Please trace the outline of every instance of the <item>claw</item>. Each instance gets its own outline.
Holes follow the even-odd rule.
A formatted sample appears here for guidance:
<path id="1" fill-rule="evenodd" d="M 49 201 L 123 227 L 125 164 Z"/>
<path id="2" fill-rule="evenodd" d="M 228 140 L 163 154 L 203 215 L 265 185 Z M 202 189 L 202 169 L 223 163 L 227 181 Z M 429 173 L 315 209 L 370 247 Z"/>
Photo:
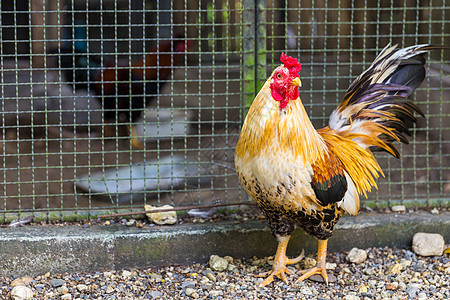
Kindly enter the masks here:
<path id="1" fill-rule="evenodd" d="M 295 273 L 286 267 L 287 265 L 294 264 L 298 263 L 304 256 L 304 249 L 298 257 L 292 259 L 288 259 L 286 255 L 286 248 L 289 240 L 289 236 L 280 241 L 278 246 L 277 251 L 273 265 L 273 270 L 268 272 L 264 272 L 257 275 L 257 277 L 267 277 L 260 285 L 260 287 L 264 287 L 274 281 L 274 277 L 277 277 L 287 284 L 288 283 L 286 274 L 291 275 Z"/>
<path id="2" fill-rule="evenodd" d="M 304 257 L 304 250 L 303 248 L 301 254 L 297 257 L 292 259 L 288 259 L 286 263 L 287 264 L 295 264 L 301 261 Z"/>
<path id="3" fill-rule="evenodd" d="M 310 269 L 301 271 L 302 272 L 302 276 L 297 279 L 295 283 L 298 283 L 312 276 L 317 274 L 322 276 L 326 284 L 328 285 L 328 276 L 326 270 L 326 258 L 327 240 L 319 240 L 318 245 L 318 256 L 317 265 L 314 267 Z"/>
<path id="4" fill-rule="evenodd" d="M 302 276 L 297 279 L 295 283 L 299 283 L 299 282 L 303 281 L 313 275 L 317 274 L 322 276 L 326 284 L 328 285 L 328 276 L 325 267 L 313 267 L 313 268 L 306 270 L 300 271 L 303 273 Z"/>
<path id="5" fill-rule="evenodd" d="M 287 280 L 286 273 L 292 276 L 293 272 L 285 267 L 279 267 L 281 268 L 276 268 L 271 271 L 258 274 L 257 277 L 263 277 L 267 276 L 268 273 L 269 275 L 260 285 L 260 287 L 263 287 L 269 284 L 274 281 L 274 275 L 282 280 L 287 284 Z"/>

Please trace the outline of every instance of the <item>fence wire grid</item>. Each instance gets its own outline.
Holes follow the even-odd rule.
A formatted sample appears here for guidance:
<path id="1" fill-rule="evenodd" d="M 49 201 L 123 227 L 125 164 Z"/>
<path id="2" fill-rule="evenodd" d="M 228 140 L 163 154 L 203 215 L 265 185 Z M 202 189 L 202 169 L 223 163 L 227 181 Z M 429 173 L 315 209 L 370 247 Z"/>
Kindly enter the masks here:
<path id="1" fill-rule="evenodd" d="M 278 62 L 282 50 L 302 62 L 301 76 L 303 84 L 300 96 L 316 128 L 327 125 L 329 115 L 340 101 L 351 81 L 370 65 L 377 53 L 389 43 L 405 46 L 426 43 L 450 46 L 450 4 L 448 0 L 413 1 L 409 0 L 387 1 L 251 0 L 145 1 L 59 0 L 16 1 L 1 1 L 0 30 L 0 118 L 1 122 L 0 161 L 0 224 L 31 213 L 37 219 L 75 219 L 104 213 L 142 210 L 145 205 L 198 206 L 208 204 L 228 204 L 248 200 L 236 178 L 233 159 L 235 147 L 246 108 Z M 399 204 L 425 206 L 448 206 L 450 195 L 450 57 L 449 52 L 437 51 L 427 57 L 427 77 L 413 98 L 426 114 L 413 129 L 409 145 L 398 145 L 402 160 L 378 153 L 377 158 L 386 176 L 378 181 L 379 190 L 373 191 L 363 205 L 377 207 Z"/>

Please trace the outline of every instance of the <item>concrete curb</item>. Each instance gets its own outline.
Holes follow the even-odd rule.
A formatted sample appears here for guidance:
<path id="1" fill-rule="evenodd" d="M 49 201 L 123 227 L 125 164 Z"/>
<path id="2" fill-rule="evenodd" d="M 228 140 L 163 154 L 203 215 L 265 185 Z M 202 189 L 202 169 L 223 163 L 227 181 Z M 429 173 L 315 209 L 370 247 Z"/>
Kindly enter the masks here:
<path id="1" fill-rule="evenodd" d="M 230 255 L 236 258 L 274 255 L 276 248 L 276 243 L 265 222 L 250 221 L 242 224 L 227 223 L 187 224 L 168 227 L 153 227 L 145 229 L 131 228 L 117 225 L 113 226 L 92 226 L 86 229 L 79 226 L 0 228 L 0 276 L 43 274 L 47 272 L 55 273 L 101 271 L 116 269 L 174 264 L 188 264 L 196 262 L 205 263 L 211 254 Z M 375 246 L 410 247 L 413 234 L 419 232 L 441 233 L 448 244 L 450 237 L 450 213 L 446 212 L 436 215 L 424 212 L 405 215 L 391 214 L 362 214 L 356 218 L 346 216 L 338 223 L 334 235 L 329 242 L 329 251 L 346 251 L 353 247 L 366 248 Z M 315 240 L 300 230 L 296 230 L 289 246 L 288 255 L 297 256 L 303 247 L 307 253 L 315 253 L 317 245 Z"/>

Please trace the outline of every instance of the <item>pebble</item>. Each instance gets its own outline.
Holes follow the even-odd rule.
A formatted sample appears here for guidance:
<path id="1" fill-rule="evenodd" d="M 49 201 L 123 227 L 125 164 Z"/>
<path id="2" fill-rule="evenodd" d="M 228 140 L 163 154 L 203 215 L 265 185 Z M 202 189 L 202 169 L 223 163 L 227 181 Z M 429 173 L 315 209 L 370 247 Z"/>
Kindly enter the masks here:
<path id="1" fill-rule="evenodd" d="M 391 210 L 394 212 L 404 212 L 406 211 L 406 207 L 403 205 L 395 205 L 391 207 Z"/>
<path id="2" fill-rule="evenodd" d="M 172 225 L 177 223 L 177 216 L 175 211 L 165 211 L 167 212 L 147 213 L 146 216 L 148 217 L 149 221 L 156 223 L 154 224 L 163 225 Z M 174 207 L 169 205 L 164 205 L 159 207 L 157 206 L 145 205 L 145 209 L 146 211 L 150 210 L 159 209 L 171 209 Z"/>
<path id="3" fill-rule="evenodd" d="M 150 292 L 150 297 L 153 298 L 159 298 L 163 296 L 163 293 L 159 291 L 154 291 Z"/>
<path id="4" fill-rule="evenodd" d="M 350 294 L 346 295 L 341 299 L 346 300 L 359 300 L 360 298 L 358 296 Z"/>
<path id="5" fill-rule="evenodd" d="M 303 270 L 304 269 L 309 269 L 316 266 L 316 259 L 309 257 L 305 257 L 302 261 Z"/>
<path id="6" fill-rule="evenodd" d="M 445 243 L 443 236 L 439 234 L 435 234 L 419 232 L 413 236 L 412 245 L 412 249 L 417 255 L 424 256 L 440 256 L 443 254 Z"/>
<path id="7" fill-rule="evenodd" d="M 272 269 L 268 262 L 274 257 L 255 257 L 250 260 L 222 258 L 234 266 L 234 270 L 214 271 L 208 265 L 195 263 L 185 266 L 170 265 L 145 269 L 128 269 L 111 270 L 107 272 L 51 274 L 30 277 L 25 281 L 30 283 L 19 287 L 31 289 L 34 296 L 30 299 L 72 299 L 76 300 L 89 299 L 115 300 L 124 299 L 285 299 L 359 299 L 363 300 L 384 299 L 410 300 L 425 299 L 450 299 L 449 283 L 447 270 L 450 266 L 448 255 L 429 257 L 415 257 L 415 254 L 405 249 L 384 248 L 367 248 L 368 257 L 361 265 L 347 262 L 345 253 L 337 253 L 329 252 L 327 258 L 328 264 L 336 264 L 335 270 L 328 269 L 329 276 L 336 276 L 336 282 L 328 285 L 307 280 L 297 285 L 293 284 L 300 275 L 297 271 L 301 266 L 290 266 L 296 274 L 287 276 L 288 285 L 277 278 L 269 285 L 263 288 L 257 288 L 263 279 L 254 275 Z M 16 278 L 0 277 L 0 299 L 17 299 L 11 297 L 12 287 L 13 282 L 20 282 Z M 389 270 L 394 270 L 396 265 L 403 266 L 398 274 L 384 274 Z M 53 287 L 54 280 L 61 280 L 59 287 Z M 252 265 L 252 261 L 259 261 L 257 266 Z"/>
<path id="8" fill-rule="evenodd" d="M 366 251 L 356 248 L 352 248 L 354 249 L 351 249 L 347 256 L 347 260 L 350 262 L 357 264 L 361 264 L 362 263 L 367 259 L 367 255 Z"/>
<path id="9" fill-rule="evenodd" d="M 431 211 L 431 214 L 435 214 L 435 215 L 439 214 L 439 210 L 437 208 L 433 208 Z"/>
<path id="10" fill-rule="evenodd" d="M 187 296 L 191 296 L 192 294 L 196 293 L 196 290 L 193 288 L 186 288 L 185 293 Z"/>
<path id="11" fill-rule="evenodd" d="M 125 224 L 127 227 L 131 227 L 134 226 L 136 221 L 134 219 L 130 219 L 130 220 L 125 223 Z"/>
<path id="12" fill-rule="evenodd" d="M 221 272 L 227 269 L 228 265 L 228 261 L 225 259 L 216 255 L 212 255 L 210 256 L 209 265 L 212 270 L 216 271 Z"/>
<path id="13" fill-rule="evenodd" d="M 34 280 L 33 279 L 33 278 L 29 276 L 23 276 L 25 277 L 21 277 L 14 280 L 10 285 L 12 287 L 23 285 L 27 285 Z"/>
<path id="14" fill-rule="evenodd" d="M 386 274 L 399 274 L 402 269 L 403 268 L 401 264 L 397 263 L 395 264 L 394 264 L 388 267 L 386 271 Z"/>
<path id="15" fill-rule="evenodd" d="M 327 261 L 326 265 L 326 269 L 331 271 L 336 269 L 337 268 L 337 264 L 335 263 L 328 263 Z"/>
<path id="16" fill-rule="evenodd" d="M 406 292 L 408 295 L 410 299 L 415 298 L 415 297 L 419 290 L 419 286 L 416 284 L 412 284 L 407 287 Z"/>
<path id="17" fill-rule="evenodd" d="M 52 287 L 56 288 L 61 286 L 65 284 L 65 281 L 61 279 L 52 279 L 51 278 L 50 283 L 52 286 Z"/>
<path id="18" fill-rule="evenodd" d="M 28 287 L 22 285 L 18 285 L 13 288 L 11 292 L 11 299 L 16 300 L 20 300 L 31 299 L 33 296 L 33 291 Z"/>

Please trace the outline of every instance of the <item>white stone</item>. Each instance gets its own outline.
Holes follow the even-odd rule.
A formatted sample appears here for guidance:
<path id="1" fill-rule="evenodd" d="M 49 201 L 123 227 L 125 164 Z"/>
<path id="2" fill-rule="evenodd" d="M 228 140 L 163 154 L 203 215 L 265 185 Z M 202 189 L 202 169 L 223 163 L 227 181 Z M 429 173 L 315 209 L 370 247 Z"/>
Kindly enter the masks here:
<path id="1" fill-rule="evenodd" d="M 357 264 L 363 263 L 367 258 L 367 254 L 364 250 L 356 248 L 352 248 L 354 249 L 351 249 L 347 256 L 347 260 L 350 262 Z"/>
<path id="2" fill-rule="evenodd" d="M 440 256 L 443 254 L 445 243 L 444 239 L 442 235 L 438 234 L 424 233 L 420 232 L 413 235 L 412 248 L 413 252 L 421 256 Z"/>
<path id="3" fill-rule="evenodd" d="M 87 285 L 83 284 L 78 284 L 76 287 L 79 292 L 82 292 L 87 290 L 88 289 Z"/>
<path id="4" fill-rule="evenodd" d="M 359 300 L 360 298 L 358 296 L 354 295 L 347 295 L 342 298 L 344 300 Z"/>
<path id="5" fill-rule="evenodd" d="M 212 270 L 216 271 L 221 272 L 227 269 L 228 265 L 228 261 L 227 260 L 216 255 L 212 255 L 210 256 L 209 265 Z"/>
<path id="6" fill-rule="evenodd" d="M 33 281 L 33 278 L 29 276 L 26 276 L 15 279 L 13 282 L 11 282 L 10 286 L 13 287 L 22 285 L 26 285 Z"/>
<path id="7" fill-rule="evenodd" d="M 156 224 L 161 225 L 172 225 L 177 223 L 177 216 L 175 211 L 167 211 L 165 212 L 148 213 L 146 214 L 148 218 L 148 219 Z M 169 205 L 164 205 L 160 207 L 148 205 L 145 205 L 145 210 L 168 209 L 172 209 L 173 207 Z"/>
<path id="8" fill-rule="evenodd" d="M 391 207 L 391 210 L 394 212 L 404 212 L 406 211 L 406 207 L 403 205 L 395 205 Z"/>
<path id="9" fill-rule="evenodd" d="M 14 287 L 11 292 L 11 299 L 16 300 L 20 300 L 31 299 L 33 296 L 33 291 L 29 288 L 25 286 L 20 285 Z"/>
<path id="10" fill-rule="evenodd" d="M 196 290 L 192 288 L 186 288 L 185 292 L 186 296 L 190 296 L 196 292 Z"/>

